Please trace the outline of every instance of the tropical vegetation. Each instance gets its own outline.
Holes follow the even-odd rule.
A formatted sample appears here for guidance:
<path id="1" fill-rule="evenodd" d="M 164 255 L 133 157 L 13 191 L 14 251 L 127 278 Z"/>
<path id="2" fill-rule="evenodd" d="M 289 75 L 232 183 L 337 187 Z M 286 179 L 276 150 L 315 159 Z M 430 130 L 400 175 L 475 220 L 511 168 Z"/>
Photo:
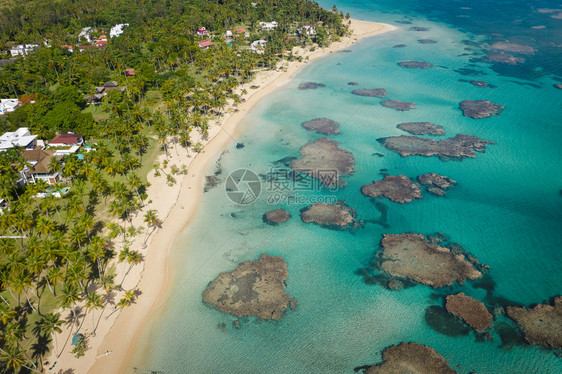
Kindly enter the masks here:
<path id="1" fill-rule="evenodd" d="M 0 153 L 0 196 L 7 204 L 0 217 L 0 368 L 2 372 L 41 371 L 46 357 L 52 352 L 57 356 L 68 350 L 72 337 L 79 332 L 94 334 L 101 319 L 135 302 L 136 290 L 121 288 L 129 271 L 143 260 L 142 255 L 130 247 L 132 237 L 141 237 L 144 244 L 161 223 L 156 210 L 147 208 L 147 173 L 155 167 L 157 174 L 166 170 L 154 161 L 159 151 L 166 152 L 171 144 L 198 152 L 203 148 L 201 143 L 192 141 L 192 130 L 207 136 L 211 120 L 220 118 L 228 108 L 240 103 L 247 92 L 236 88 L 252 79 L 257 70 L 275 68 L 281 59 L 295 59 L 290 50 L 297 45 L 326 44 L 343 36 L 347 31 L 345 17 L 334 8 L 328 11 L 307 0 L 140 0 L 135 2 L 120 0 L 3 0 L 0 6 L 0 44 L 6 53 L 0 68 L 0 98 L 17 97 L 25 104 L 13 112 L 0 117 L 0 133 L 26 127 L 46 141 L 63 130 L 85 134 L 93 149 L 81 158 L 71 155 L 52 161 L 51 169 L 63 171 L 63 182 L 50 187 L 41 181 L 25 185 L 19 182 L 21 170 L 27 165 L 18 148 Z M 121 36 L 107 39 L 105 48 L 88 48 L 79 53 L 79 46 L 89 43 L 77 36 L 84 27 L 92 27 L 93 38 L 99 38 L 117 23 L 129 23 Z M 111 80 L 124 89 L 108 91 L 99 104 L 88 104 L 84 98 L 97 93 L 96 88 Z M 39 44 L 40 48 L 23 57 L 8 61 L 10 48 L 15 44 Z M 213 36 L 211 48 L 199 48 L 196 30 L 205 26 Z M 253 53 L 248 44 L 259 39 L 268 41 L 263 53 Z M 186 171 L 173 165 L 165 177 L 171 185 L 176 175 Z M 42 199 L 37 197 L 42 191 L 61 191 L 70 186 L 70 191 L 58 199 L 52 192 Z M 272 31 L 260 30 L 260 21 L 278 21 L 278 26 Z M 87 349 L 87 339 L 83 339 L 73 350 L 78 357 Z M 127 264 L 125 274 L 115 275 L 115 261 Z M 243 32 L 226 39 L 225 32 L 236 28 L 247 30 L 249 38 Z M 314 25 L 316 34 L 297 33 L 305 25 Z M 140 213 L 144 226 L 132 226 L 132 218 Z M 68 331 L 67 336 L 59 336 L 64 328 Z M 134 69 L 134 74 L 125 74 L 126 69 Z"/>

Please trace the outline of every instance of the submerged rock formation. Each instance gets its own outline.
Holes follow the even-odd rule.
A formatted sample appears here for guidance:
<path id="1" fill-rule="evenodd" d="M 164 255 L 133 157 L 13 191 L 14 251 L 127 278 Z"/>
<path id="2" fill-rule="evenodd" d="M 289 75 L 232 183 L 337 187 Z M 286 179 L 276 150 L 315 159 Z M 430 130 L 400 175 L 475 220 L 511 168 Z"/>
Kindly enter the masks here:
<path id="1" fill-rule="evenodd" d="M 412 31 L 429 31 L 429 28 L 423 27 L 419 27 L 413 26 L 415 27 L 410 27 L 409 30 Z"/>
<path id="2" fill-rule="evenodd" d="M 402 156 L 410 156 L 414 155 L 427 156 L 432 156 L 436 155 L 442 158 L 446 157 L 463 159 L 464 158 L 476 158 L 476 152 L 483 152 L 488 144 L 494 144 L 493 142 L 481 139 L 475 136 L 459 134 L 454 137 L 437 141 L 436 140 L 403 135 L 401 136 L 378 139 L 385 147 L 398 153 Z"/>
<path id="3" fill-rule="evenodd" d="M 308 175 L 317 179 L 324 185 L 330 188 L 345 185 L 345 182 L 339 178 L 345 175 L 349 175 L 355 172 L 355 160 L 352 153 L 344 149 L 338 147 L 339 143 L 324 137 L 307 144 L 300 149 L 300 154 L 304 157 L 293 161 L 289 164 L 293 171 L 298 172 L 306 172 Z"/>
<path id="4" fill-rule="evenodd" d="M 325 87 L 325 84 L 314 82 L 302 82 L 304 83 L 300 83 L 298 87 L 299 90 L 304 90 L 315 89 Z"/>
<path id="5" fill-rule="evenodd" d="M 427 173 L 417 177 L 418 181 L 430 192 L 437 195 L 441 196 L 445 195 L 445 190 L 452 188 L 456 185 L 456 181 L 444 176 L 434 173 Z"/>
<path id="6" fill-rule="evenodd" d="M 458 373 L 450 368 L 446 360 L 438 353 L 433 348 L 415 343 L 402 343 L 386 348 L 382 353 L 382 363 L 370 367 L 366 370 L 366 374 L 453 374 Z"/>
<path id="7" fill-rule="evenodd" d="M 431 39 L 420 39 L 419 38 L 418 43 L 423 44 L 434 44 L 439 43 L 435 40 Z"/>
<path id="8" fill-rule="evenodd" d="M 340 125 L 340 123 L 330 119 L 326 118 L 316 118 L 309 121 L 302 123 L 302 127 L 309 131 L 315 131 L 320 134 L 330 135 L 331 134 L 338 134 L 341 132 L 337 129 Z"/>
<path id="9" fill-rule="evenodd" d="M 289 212 L 288 212 L 284 209 L 275 209 L 277 210 L 272 210 L 265 213 L 263 217 L 263 221 L 266 223 L 274 226 L 279 224 L 285 222 L 290 219 L 291 216 Z"/>
<path id="10" fill-rule="evenodd" d="M 489 62 L 493 62 L 502 63 L 510 65 L 517 65 L 517 64 L 525 62 L 525 59 L 521 57 L 517 57 L 501 52 L 503 53 L 489 53 L 485 56 L 484 60 Z"/>
<path id="11" fill-rule="evenodd" d="M 551 347 L 557 349 L 562 349 L 562 296 L 556 296 L 553 301 L 553 305 L 543 304 L 539 304 L 532 308 L 509 306 L 506 309 L 506 315 L 515 321 L 523 331 L 525 340 L 532 345 L 539 345 L 547 347 Z"/>
<path id="12" fill-rule="evenodd" d="M 375 97 L 383 98 L 387 96 L 387 91 L 383 88 L 376 88 L 374 89 L 357 89 L 353 91 L 352 90 L 352 94 L 360 96 Z"/>
<path id="13" fill-rule="evenodd" d="M 399 66 L 407 68 L 422 69 L 426 69 L 433 68 L 433 65 L 427 62 L 421 61 L 404 61 L 398 63 Z"/>
<path id="14" fill-rule="evenodd" d="M 301 218 L 304 223 L 314 223 L 325 228 L 343 230 L 350 228 L 354 223 L 354 211 L 346 205 L 342 203 L 338 204 L 320 203 L 315 203 L 301 210 Z"/>
<path id="15" fill-rule="evenodd" d="M 392 47 L 394 48 L 403 48 L 407 46 L 404 44 L 397 44 Z"/>
<path id="16" fill-rule="evenodd" d="M 441 135 L 445 133 L 442 126 L 439 126 L 431 122 L 407 122 L 405 123 L 401 123 L 397 125 L 397 128 L 410 133 L 414 135 Z"/>
<path id="17" fill-rule="evenodd" d="M 357 86 L 360 84 L 357 82 L 355 82 L 351 81 L 353 82 L 348 82 L 348 85 L 353 86 Z"/>
<path id="18" fill-rule="evenodd" d="M 491 49 L 502 50 L 502 51 L 519 53 L 520 54 L 532 54 L 536 52 L 536 49 L 530 46 L 516 43 L 500 42 L 496 42 L 490 46 Z"/>
<path id="19" fill-rule="evenodd" d="M 504 105 L 495 104 L 488 100 L 465 100 L 460 103 L 460 108 L 463 112 L 463 115 L 469 117 L 476 119 L 487 118 L 493 116 L 499 115 L 504 108 Z"/>
<path id="20" fill-rule="evenodd" d="M 282 257 L 276 257 L 262 254 L 259 259 L 240 263 L 235 270 L 221 273 L 214 279 L 203 293 L 203 302 L 225 313 L 231 314 L 237 317 L 249 316 L 277 320 L 282 317 L 289 304 L 290 297 L 285 291 L 285 282 L 288 277 L 287 265 Z"/>
<path id="21" fill-rule="evenodd" d="M 362 187 L 361 191 L 365 196 L 376 197 L 384 196 L 392 201 L 400 203 L 407 203 L 411 202 L 415 199 L 421 199 L 422 197 L 420 187 L 404 175 L 390 176 L 386 175 L 382 181 L 375 181 L 371 184 L 367 184 Z"/>
<path id="22" fill-rule="evenodd" d="M 382 248 L 380 255 L 380 266 L 387 273 L 393 276 L 407 278 L 417 282 L 437 288 L 451 285 L 456 281 L 479 279 L 483 274 L 475 269 L 471 263 L 461 254 L 454 255 L 450 249 L 434 244 L 426 240 L 422 234 L 412 233 L 403 234 L 384 234 L 380 244 Z"/>
<path id="23" fill-rule="evenodd" d="M 387 101 L 382 101 L 381 104 L 382 106 L 394 109 L 398 111 L 408 111 L 412 109 L 415 109 L 415 103 L 404 102 L 396 100 L 385 100 Z"/>
<path id="24" fill-rule="evenodd" d="M 483 332 L 492 326 L 492 317 L 485 305 L 481 302 L 463 293 L 452 295 L 448 295 L 446 298 L 446 310 L 450 313 L 460 318 L 468 325 L 478 332 Z"/>
<path id="25" fill-rule="evenodd" d="M 470 83 L 475 86 L 478 87 L 486 88 L 489 87 L 487 82 L 483 81 L 471 80 Z"/>

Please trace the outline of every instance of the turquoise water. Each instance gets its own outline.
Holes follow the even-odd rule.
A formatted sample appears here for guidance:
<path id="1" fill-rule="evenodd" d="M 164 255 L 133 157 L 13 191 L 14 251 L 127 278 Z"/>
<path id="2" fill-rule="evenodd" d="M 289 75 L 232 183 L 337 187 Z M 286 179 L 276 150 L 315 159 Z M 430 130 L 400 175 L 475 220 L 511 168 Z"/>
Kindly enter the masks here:
<path id="1" fill-rule="evenodd" d="M 331 137 L 355 155 L 357 170 L 343 190 L 299 192 L 303 197 L 324 196 L 345 200 L 367 224 L 353 233 L 333 231 L 301 223 L 298 211 L 308 204 L 268 204 L 269 191 L 263 191 L 259 199 L 248 207 L 230 202 L 222 185 L 205 194 L 199 214 L 178 238 L 171 261 L 174 267 L 174 287 L 169 297 L 152 318 L 131 366 L 139 372 L 159 371 L 165 373 L 353 373 L 353 368 L 379 362 L 383 348 L 408 340 L 434 347 L 458 373 L 562 373 L 562 361 L 550 351 L 516 341 L 503 344 L 497 327 L 514 325 L 505 317 L 499 316 L 492 331 L 493 341 L 478 342 L 474 333 L 449 337 L 429 327 L 424 316 L 428 307 L 442 304 L 443 295 L 462 291 L 494 306 L 540 303 L 562 293 L 562 264 L 559 253 L 562 242 L 562 149 L 562 107 L 561 92 L 551 86 L 555 76 L 547 73 L 531 82 L 507 75 L 501 75 L 488 64 L 471 61 L 473 56 L 465 55 L 463 39 L 479 40 L 484 37 L 409 11 L 414 26 L 430 27 L 428 32 L 408 32 L 409 25 L 400 25 L 397 31 L 361 41 L 347 53 L 334 53 L 305 67 L 291 82 L 258 104 L 243 120 L 242 150 L 230 144 L 220 162 L 223 178 L 236 169 L 248 168 L 261 175 L 270 172 L 274 161 L 297 154 L 301 146 L 321 136 L 304 130 L 299 124 L 315 117 L 327 117 L 340 122 L 341 134 Z M 383 234 L 404 232 L 434 233 L 442 232 L 490 267 L 489 278 L 496 284 L 492 290 L 480 288 L 473 282 L 437 290 L 421 285 L 392 292 L 359 276 L 358 270 L 369 267 Z M 288 265 L 287 293 L 298 299 L 298 308 L 277 321 L 242 321 L 240 330 L 231 326 L 235 318 L 204 305 L 200 298 L 205 287 L 221 272 L 234 269 L 239 262 L 258 258 L 261 253 L 283 256 Z M 377 138 L 406 134 L 395 127 L 398 122 L 430 121 L 443 126 L 447 137 L 461 132 L 496 142 L 474 159 L 451 161 L 421 157 L 401 157 L 378 144 Z M 424 193 L 424 199 L 403 205 L 380 199 L 377 205 L 359 192 L 362 185 L 381 178 L 380 168 L 392 175 L 403 174 L 412 178 L 430 171 L 454 178 L 459 184 L 443 198 Z M 463 117 L 457 105 L 464 99 L 486 99 L 506 106 L 501 116 L 479 120 Z M 402 19 L 399 8 L 388 14 L 381 4 L 337 2 L 339 8 L 371 20 L 393 21 Z M 390 99 L 416 102 L 416 110 L 399 112 L 380 106 L 381 99 L 350 95 L 353 88 L 386 88 Z M 283 206 L 293 217 L 286 223 L 274 228 L 262 223 L 262 213 Z M 424 70 L 398 68 L 398 60 L 430 61 L 437 68 Z M 296 86 L 304 81 L 323 82 L 327 87 L 299 92 Z M 487 75 L 470 78 L 454 71 L 463 68 L 479 69 Z M 477 88 L 462 80 L 483 79 L 497 88 Z M 420 37 L 438 40 L 437 44 L 418 44 Z M 361 83 L 358 87 L 346 85 L 352 80 Z M 407 44 L 406 48 L 391 48 L 396 44 Z M 211 175 L 218 167 L 214 165 L 208 170 Z"/>

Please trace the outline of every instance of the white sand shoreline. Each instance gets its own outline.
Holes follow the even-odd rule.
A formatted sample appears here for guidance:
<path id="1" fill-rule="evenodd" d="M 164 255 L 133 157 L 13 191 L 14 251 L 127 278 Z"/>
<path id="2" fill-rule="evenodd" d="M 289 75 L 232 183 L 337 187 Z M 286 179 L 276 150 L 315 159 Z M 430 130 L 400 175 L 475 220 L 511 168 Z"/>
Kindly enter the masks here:
<path id="1" fill-rule="evenodd" d="M 102 318 L 95 336 L 88 338 L 89 350 L 84 357 L 77 359 L 69 353 L 70 348 L 67 344 L 65 351 L 58 360 L 51 356 L 50 362 L 58 361 L 52 373 L 73 368 L 75 373 L 122 373 L 128 368 L 145 326 L 150 318 L 162 305 L 170 291 L 169 253 L 175 240 L 197 212 L 202 197 L 205 173 L 209 164 L 225 147 L 232 139 L 231 135 L 237 135 L 237 127 L 243 118 L 260 100 L 288 82 L 307 63 L 303 62 L 293 61 L 284 63 L 282 69 L 260 72 L 252 82 L 239 89 L 246 88 L 249 93 L 245 97 L 245 101 L 237 109 L 223 118 L 222 126 L 212 126 L 203 152 L 192 158 L 185 157 L 184 150 L 179 147 L 170 150 L 169 163 L 179 165 L 184 164 L 188 165 L 188 173 L 173 187 L 168 187 L 164 176 L 157 178 L 150 172 L 149 179 L 151 186 L 148 191 L 149 197 L 152 201 L 146 209 L 156 209 L 164 221 L 161 229 L 151 236 L 147 248 L 140 248 L 143 240 L 138 241 L 131 246 L 145 255 L 144 266 L 138 265 L 129 273 L 123 285 L 125 289 L 139 289 L 142 293 L 134 304 L 114 314 L 108 319 Z M 395 26 L 379 23 L 351 20 L 352 36 L 343 38 L 340 42 L 333 43 L 327 48 L 316 48 L 314 52 L 297 48 L 293 49 L 293 54 L 302 56 L 310 61 L 347 47 L 361 39 L 394 30 Z M 120 280 L 128 267 L 119 263 L 117 280 Z M 136 217 L 135 225 L 142 226 L 142 217 Z M 59 337 L 59 346 L 65 337 L 64 332 Z M 250 85 L 260 86 L 257 90 L 248 89 Z M 105 317 L 111 312 L 108 307 Z"/>

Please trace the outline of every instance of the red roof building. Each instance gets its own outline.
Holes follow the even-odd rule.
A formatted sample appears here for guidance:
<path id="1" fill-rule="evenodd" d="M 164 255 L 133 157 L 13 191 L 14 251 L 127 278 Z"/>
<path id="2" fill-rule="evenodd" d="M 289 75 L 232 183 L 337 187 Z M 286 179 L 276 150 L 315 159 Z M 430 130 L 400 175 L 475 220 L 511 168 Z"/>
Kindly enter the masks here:
<path id="1" fill-rule="evenodd" d="M 207 36 L 209 35 L 208 31 L 205 27 L 201 27 L 203 28 L 197 30 L 197 35 L 200 36 Z"/>
<path id="2" fill-rule="evenodd" d="M 207 48 L 213 45 L 213 43 L 209 40 L 205 40 L 198 42 L 199 47 L 203 48 Z"/>
<path id="3" fill-rule="evenodd" d="M 63 146 L 68 145 L 66 146 L 76 145 L 78 146 L 83 144 L 84 140 L 82 134 L 76 134 L 72 132 L 65 132 L 59 134 L 49 142 L 49 146 Z"/>
<path id="4" fill-rule="evenodd" d="M 131 68 L 126 68 L 125 71 L 125 76 L 129 77 L 130 76 L 134 76 L 135 74 L 135 69 Z"/>

